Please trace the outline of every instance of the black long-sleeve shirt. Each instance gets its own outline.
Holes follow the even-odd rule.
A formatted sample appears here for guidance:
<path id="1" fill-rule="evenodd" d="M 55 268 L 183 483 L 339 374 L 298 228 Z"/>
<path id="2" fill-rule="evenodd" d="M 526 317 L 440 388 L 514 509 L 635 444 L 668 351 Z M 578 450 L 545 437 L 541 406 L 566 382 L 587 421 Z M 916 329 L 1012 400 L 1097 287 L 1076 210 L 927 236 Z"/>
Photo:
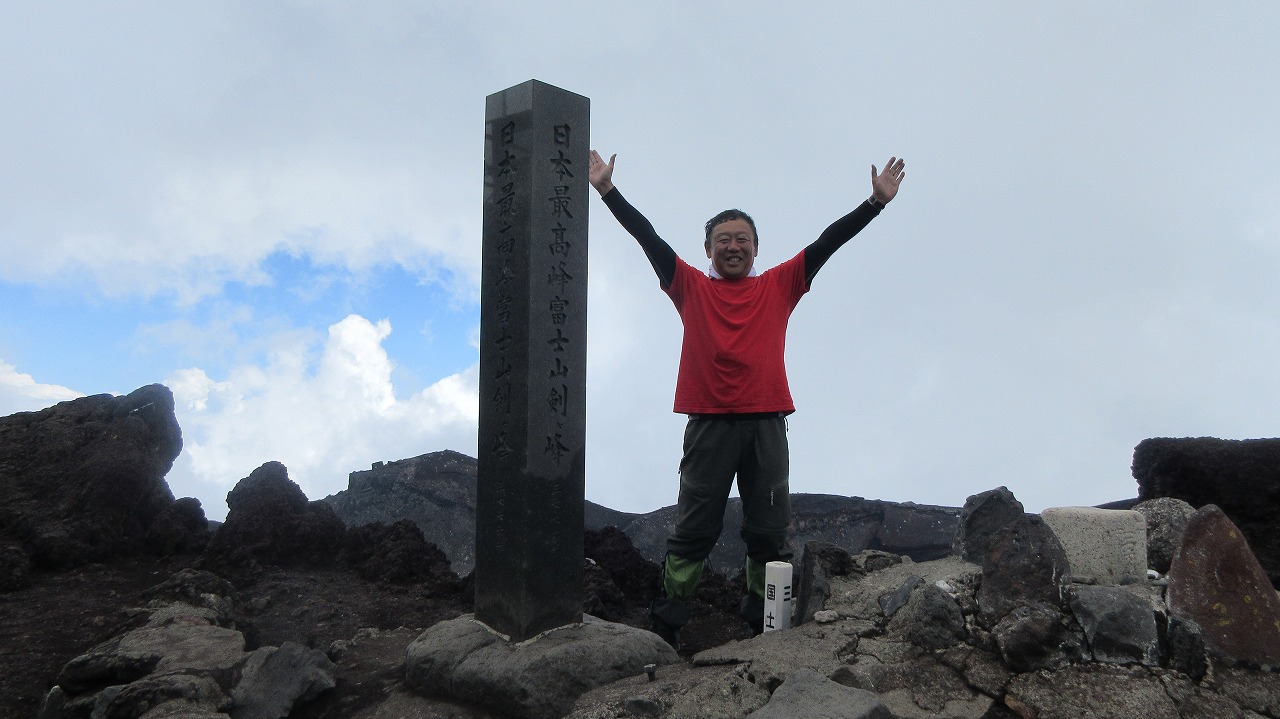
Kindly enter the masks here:
<path id="1" fill-rule="evenodd" d="M 615 187 L 605 194 L 602 198 L 620 224 L 636 239 L 645 253 L 660 281 L 663 288 L 669 287 L 674 277 L 677 255 L 670 245 L 661 238 L 647 218 L 628 202 Z M 805 248 L 804 255 L 806 285 L 810 285 L 817 272 L 836 251 L 865 227 L 881 210 L 875 207 L 869 201 L 865 201 L 856 208 L 827 227 L 816 240 Z"/>

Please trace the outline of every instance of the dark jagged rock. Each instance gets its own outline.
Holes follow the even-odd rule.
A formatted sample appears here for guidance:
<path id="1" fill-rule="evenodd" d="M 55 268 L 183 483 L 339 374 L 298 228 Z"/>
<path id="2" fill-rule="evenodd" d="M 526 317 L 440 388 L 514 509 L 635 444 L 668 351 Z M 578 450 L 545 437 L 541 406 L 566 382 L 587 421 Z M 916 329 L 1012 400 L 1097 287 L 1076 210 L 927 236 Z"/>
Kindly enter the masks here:
<path id="1" fill-rule="evenodd" d="M 1121 587 L 1101 586 L 1073 586 L 1070 606 L 1085 635 L 1090 652 L 1096 661 L 1120 664 L 1158 665 L 1160 658 L 1159 648 L 1160 642 L 1155 617 L 1150 602 Z"/>
<path id="2" fill-rule="evenodd" d="M 1168 605 L 1173 614 L 1196 623 L 1202 628 L 1207 645 L 1231 657 L 1264 664 L 1280 663 L 1280 600 L 1238 529 L 1216 505 L 1205 505 L 1189 518 L 1183 539 L 1173 560 L 1168 579 Z"/>
<path id="3" fill-rule="evenodd" d="M 982 580 L 976 599 L 983 618 L 988 626 L 993 626 L 1016 607 L 1042 602 L 1055 607 L 1061 605 L 1063 587 L 1069 579 L 1069 566 L 1065 552 L 1053 530 L 1037 515 L 1028 515 L 1018 519 L 994 535 L 983 563 Z"/>
<path id="4" fill-rule="evenodd" d="M 20 413 L 0 418 L 0 538 L 23 546 L 36 566 L 47 568 L 73 567 L 119 554 L 136 554 L 147 551 L 148 534 L 156 522 L 175 502 L 164 478 L 182 448 L 181 432 L 175 417 L 172 393 L 162 385 L 148 385 L 125 396 L 97 395 L 64 402 L 40 411 Z M 185 541 L 170 538 L 169 547 Z M 191 522 L 194 532 L 199 534 L 198 522 Z"/>
<path id="5" fill-rule="evenodd" d="M 154 552 L 161 555 L 181 553 L 199 553 L 207 546 L 212 534 L 199 499 L 187 497 L 178 499 L 159 513 L 148 529 L 146 537 L 148 547 Z"/>
<path id="6" fill-rule="evenodd" d="M 614 585 L 630 600 L 647 604 L 658 593 L 660 566 L 642 556 L 625 533 L 616 527 L 608 526 L 600 529 L 587 529 L 584 535 L 584 555 L 595 562 L 610 578 Z"/>
<path id="7" fill-rule="evenodd" d="M 229 510 L 226 520 L 213 535 L 202 561 L 211 566 L 257 563 L 282 566 L 297 565 L 326 566 L 335 562 L 345 542 L 346 529 L 329 504 L 322 501 L 309 502 L 299 486 L 290 480 L 283 464 L 274 461 L 265 463 L 236 485 L 227 496 Z"/>
<path id="8" fill-rule="evenodd" d="M 620 622 L 627 618 L 629 605 L 627 597 L 614 581 L 609 572 L 589 558 L 584 560 L 583 585 L 583 613 L 609 622 Z"/>
<path id="9" fill-rule="evenodd" d="M 1000 652 L 1004 664 L 1015 672 L 1031 672 L 1043 669 L 1054 669 L 1067 665 L 1079 652 L 1075 642 L 1070 641 L 1070 635 L 1059 610 L 1054 606 L 1046 602 L 1018 605 L 1000 620 L 992 630 L 992 636 Z"/>
<path id="10" fill-rule="evenodd" d="M 1206 675 L 1208 668 L 1208 659 L 1203 632 L 1197 623 L 1170 614 L 1165 630 L 1167 659 L 1169 667 L 1186 675 L 1195 681 L 1199 681 Z"/>
<path id="11" fill-rule="evenodd" d="M 1023 506 L 1006 487 L 1003 486 L 968 497 L 961 511 L 954 534 L 951 553 L 967 561 L 979 564 L 983 562 L 995 534 L 1025 514 Z"/>
<path id="12" fill-rule="evenodd" d="M 1132 508 L 1144 516 L 1147 526 L 1147 559 L 1148 567 L 1162 573 L 1168 572 L 1176 549 L 1180 541 L 1188 519 L 1195 510 L 1187 503 L 1176 498 L 1161 497 L 1136 503 Z"/>
<path id="13" fill-rule="evenodd" d="M 882 613 L 887 617 L 894 617 L 899 609 L 907 604 L 915 590 L 924 584 L 924 578 L 913 574 L 905 580 L 899 587 L 892 592 L 881 596 L 879 602 Z"/>
<path id="14" fill-rule="evenodd" d="M 303 647 L 293 642 L 285 642 L 279 647 L 265 647 L 257 649 L 248 655 L 239 671 L 240 677 L 231 692 L 234 709 L 233 716 L 239 719 L 275 719 L 288 716 L 295 703 L 305 702 L 334 687 L 336 683 L 334 676 L 335 665 L 321 652 Z"/>
<path id="15" fill-rule="evenodd" d="M 805 545 L 801 567 L 796 613 L 798 623 L 810 622 L 816 613 L 824 609 L 826 600 L 830 595 L 830 587 L 829 578 L 835 576 L 846 576 L 857 570 L 851 554 L 841 547 L 823 542 L 810 542 Z"/>
<path id="16" fill-rule="evenodd" d="M 417 525 L 406 519 L 387 525 L 377 522 L 348 529 L 341 555 L 343 562 L 354 567 L 362 578 L 370 581 L 406 584 L 454 577 L 448 558 L 434 545 L 427 542 Z"/>
<path id="17" fill-rule="evenodd" d="M 209 573 L 186 570 L 145 592 L 152 599 L 146 610 L 137 610 L 145 616 L 144 623 L 108 639 L 67 663 L 59 674 L 55 685 L 49 692 L 38 715 L 41 719 L 81 719 L 85 717 L 235 717 L 239 719 L 276 719 L 290 715 L 293 707 L 335 687 L 335 665 L 323 652 L 286 641 L 279 647 L 261 647 L 246 654 L 243 634 L 219 621 L 217 608 L 232 605 L 235 593 L 230 584 Z"/>
<path id="18" fill-rule="evenodd" d="M 1132 473 L 1139 486 L 1139 498 L 1145 500 L 1163 497 L 1179 498 L 1197 509 L 1209 504 L 1216 504 L 1244 535 L 1275 588 L 1280 588 L 1280 533 L 1274 529 L 1280 525 L 1280 439 L 1227 440 L 1212 438 L 1154 438 L 1141 441 L 1133 452 Z"/>
<path id="19" fill-rule="evenodd" d="M 146 590 L 144 596 L 151 605 L 182 603 L 195 607 L 210 610 L 212 621 L 219 626 L 234 627 L 238 621 L 238 612 L 236 606 L 236 593 L 232 584 L 218 575 L 205 571 L 193 569 L 183 569 L 165 581 Z"/>
<path id="20" fill-rule="evenodd" d="M 926 584 L 913 591 L 905 605 L 894 615 L 888 624 L 890 635 L 899 637 L 916 646 L 929 650 L 941 650 L 957 645 L 965 638 L 965 621 L 960 607 L 950 595 L 936 586 Z"/>

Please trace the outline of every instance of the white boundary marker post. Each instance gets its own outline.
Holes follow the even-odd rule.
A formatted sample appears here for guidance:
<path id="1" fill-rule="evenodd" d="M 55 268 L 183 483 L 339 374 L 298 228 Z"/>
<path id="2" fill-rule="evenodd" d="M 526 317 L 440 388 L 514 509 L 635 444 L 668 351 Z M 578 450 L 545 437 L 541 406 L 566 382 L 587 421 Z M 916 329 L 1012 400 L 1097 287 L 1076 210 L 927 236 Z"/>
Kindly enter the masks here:
<path id="1" fill-rule="evenodd" d="M 763 631 L 767 632 L 790 628 L 792 609 L 792 585 L 793 567 L 789 562 L 771 561 L 766 564 L 765 573 L 765 591 Z"/>

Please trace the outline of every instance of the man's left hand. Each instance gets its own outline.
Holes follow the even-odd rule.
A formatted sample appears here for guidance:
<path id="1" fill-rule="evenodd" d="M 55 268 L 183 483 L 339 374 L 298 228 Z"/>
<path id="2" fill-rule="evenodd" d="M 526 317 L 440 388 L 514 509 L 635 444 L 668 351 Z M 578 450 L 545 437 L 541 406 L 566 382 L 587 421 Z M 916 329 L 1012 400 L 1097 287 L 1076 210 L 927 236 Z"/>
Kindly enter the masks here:
<path id="1" fill-rule="evenodd" d="M 878 173 L 875 165 L 871 165 L 872 187 L 872 199 L 882 204 L 887 204 L 896 196 L 900 183 L 905 177 L 905 165 L 904 160 L 895 157 L 891 157 L 882 173 Z"/>

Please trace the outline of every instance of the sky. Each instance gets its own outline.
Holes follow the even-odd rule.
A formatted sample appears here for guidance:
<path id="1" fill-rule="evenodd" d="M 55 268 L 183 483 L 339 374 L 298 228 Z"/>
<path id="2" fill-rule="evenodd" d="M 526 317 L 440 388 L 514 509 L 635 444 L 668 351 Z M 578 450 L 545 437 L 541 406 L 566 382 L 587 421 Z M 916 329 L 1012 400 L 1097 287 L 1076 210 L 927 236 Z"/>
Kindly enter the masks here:
<path id="1" fill-rule="evenodd" d="M 786 359 L 797 412 L 790 417 L 791 491 L 960 507 L 969 495 L 1006 485 L 1029 511 L 1133 498 L 1132 448 L 1146 437 L 1280 437 L 1280 49 L 1280 4 L 1248 0 L 1224 6 L 1184 2 L 809 2 L 282 2 L 9 2 L 0 11 L 0 417 L 95 393 L 123 394 L 157 381 L 173 389 L 185 446 L 167 479 L 175 495 L 198 497 L 211 520 L 226 516 L 225 493 L 260 464 L 277 459 L 312 500 L 346 489 L 349 472 L 446 448 L 476 456 L 484 97 L 534 78 L 591 98 L 591 146 L 618 157 L 613 180 L 684 259 L 703 265 L 702 222 L 727 206 L 750 211 L 760 231 L 760 268 L 786 261 L 870 194 L 870 167 L 903 156 L 907 175 L 894 202 L 824 267 L 791 318 Z M 586 499 L 620 510 L 644 513 L 675 502 L 684 418 L 671 412 L 682 325 L 638 247 L 594 196 L 590 207 Z"/>

